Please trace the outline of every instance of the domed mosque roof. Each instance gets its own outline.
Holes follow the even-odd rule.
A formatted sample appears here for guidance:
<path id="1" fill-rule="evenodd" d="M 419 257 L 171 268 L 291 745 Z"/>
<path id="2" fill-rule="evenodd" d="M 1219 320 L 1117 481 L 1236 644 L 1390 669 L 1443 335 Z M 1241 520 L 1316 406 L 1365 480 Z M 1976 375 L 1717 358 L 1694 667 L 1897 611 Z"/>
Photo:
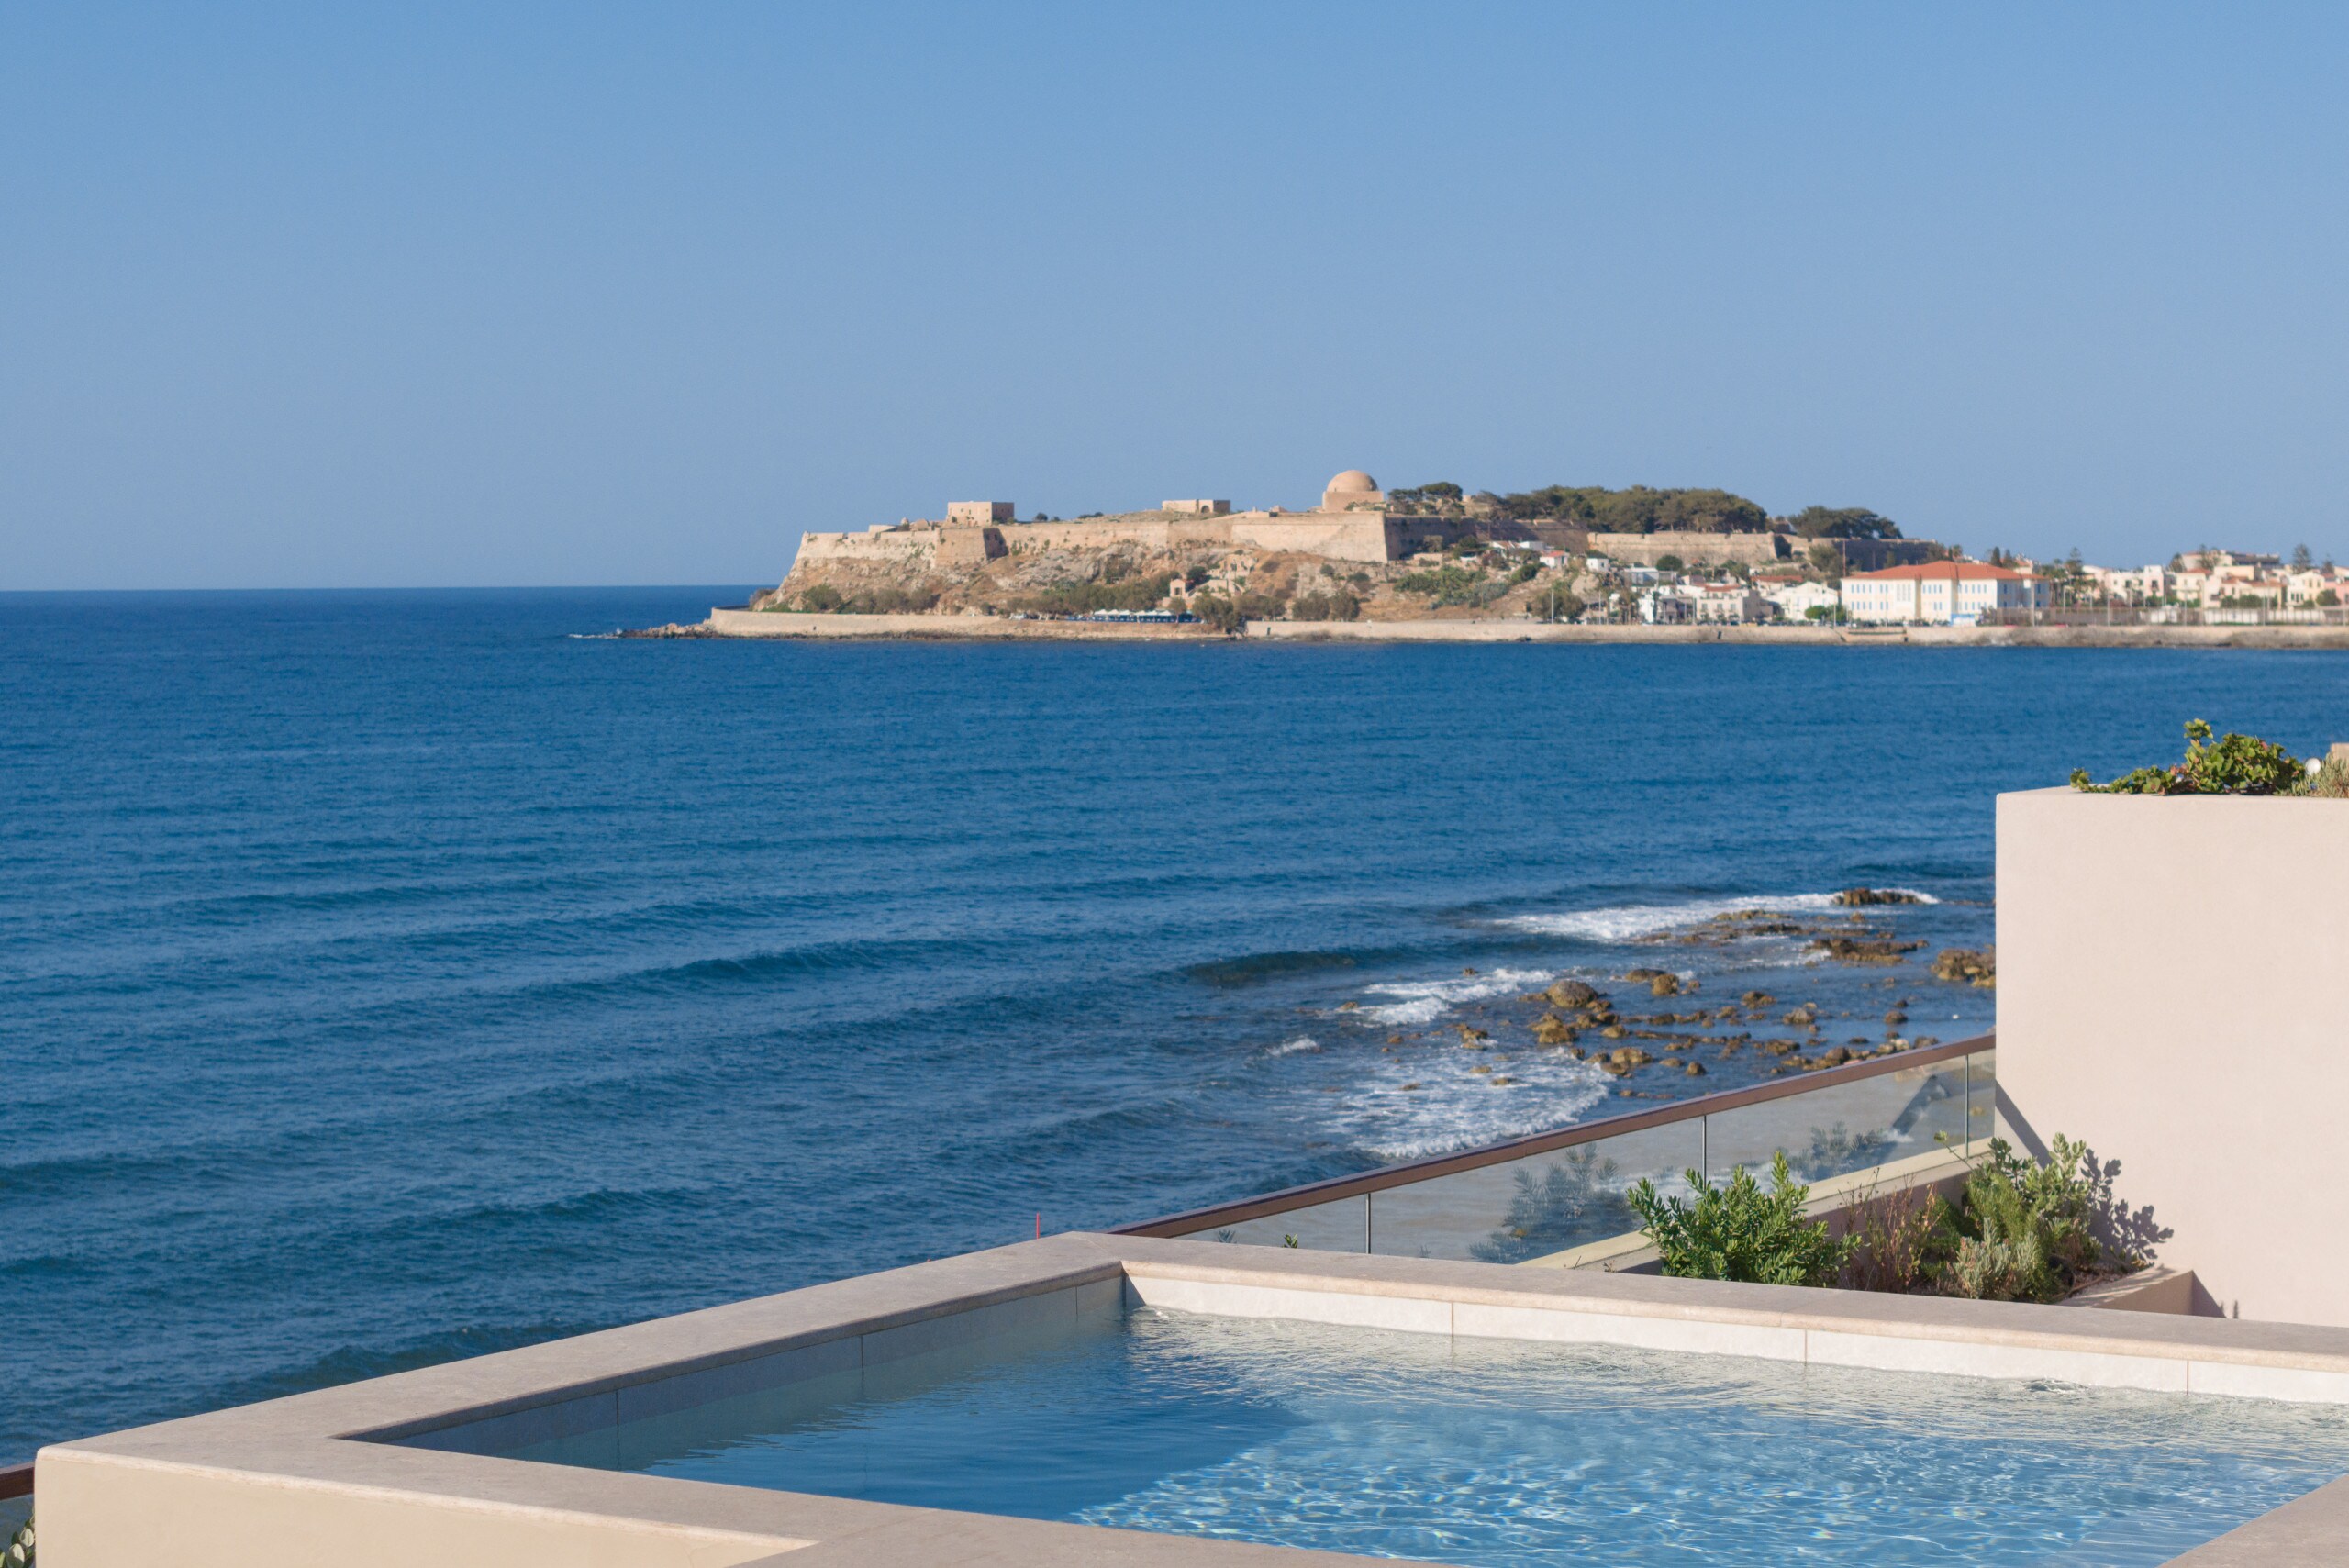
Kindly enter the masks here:
<path id="1" fill-rule="evenodd" d="M 1366 473 L 1358 469 L 1349 469 L 1335 475 L 1325 487 L 1326 493 L 1375 493 L 1378 487 L 1375 480 Z"/>

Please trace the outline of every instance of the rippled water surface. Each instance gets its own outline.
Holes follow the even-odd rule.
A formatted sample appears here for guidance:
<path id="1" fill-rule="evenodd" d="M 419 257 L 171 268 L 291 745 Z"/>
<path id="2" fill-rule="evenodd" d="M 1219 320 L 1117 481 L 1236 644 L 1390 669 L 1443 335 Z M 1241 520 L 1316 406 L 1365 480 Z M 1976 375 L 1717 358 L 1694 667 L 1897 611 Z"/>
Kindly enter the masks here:
<path id="1" fill-rule="evenodd" d="M 893 1502 L 1498 1568 L 1602 1562 L 1634 1568 L 1688 1563 L 1924 1565 L 2062 1563 L 2070 1568 L 2149 1568 L 2349 1471 L 2349 1413 L 2332 1408 L 1798 1366 L 1739 1358 L 1488 1341 L 1144 1311 L 1085 1336 L 880 1397 L 854 1398 L 774 1430 L 707 1438 L 634 1467 L 662 1474 Z"/>
<path id="2" fill-rule="evenodd" d="M 1771 1061 L 1750 1050 L 1616 1082 L 1530 1040 L 1524 991 L 1553 977 L 1670 967 L 1716 1003 L 1754 987 L 1822 1006 L 1830 1040 L 1882 1039 L 1899 1003 L 1910 1034 L 1955 1038 L 1988 1025 L 1991 996 L 1922 973 L 1810 963 L 1797 939 L 1681 943 L 1709 914 L 1765 906 L 1808 917 L 1840 886 L 1904 886 L 1940 900 L 1883 912 L 1887 929 L 1920 951 L 1990 939 L 1991 795 L 2175 753 L 2179 722 L 2196 715 L 2310 748 L 2349 734 L 2349 661 L 2330 654 L 1756 649 L 841 646 L 601 640 L 574 635 L 697 616 L 739 588 L 589 593 L 0 595 L 0 1053 L 9 1100 L 0 1153 L 0 1276 L 11 1296 L 0 1461 L 35 1443 L 995 1243 L 1049 1229 L 1109 1224 L 1339 1173 L 1746 1081 Z"/>

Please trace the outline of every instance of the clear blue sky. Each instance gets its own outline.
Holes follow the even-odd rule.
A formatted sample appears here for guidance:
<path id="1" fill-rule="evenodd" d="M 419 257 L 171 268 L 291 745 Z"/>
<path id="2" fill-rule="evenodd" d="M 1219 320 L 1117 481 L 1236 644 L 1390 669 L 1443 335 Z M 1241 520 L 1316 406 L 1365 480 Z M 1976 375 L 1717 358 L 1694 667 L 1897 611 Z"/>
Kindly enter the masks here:
<path id="1" fill-rule="evenodd" d="M 854 528 L 982 496 L 1065 515 L 1201 494 L 1296 506 L 1352 464 L 1387 483 L 1720 484 L 1778 509 L 1870 505 L 1918 535 L 2132 562 L 2211 541 L 2349 554 L 2349 11 L 2338 6 L 191 6 L 16 5 L 0 8 L 0 587 L 773 582 L 802 528 Z"/>

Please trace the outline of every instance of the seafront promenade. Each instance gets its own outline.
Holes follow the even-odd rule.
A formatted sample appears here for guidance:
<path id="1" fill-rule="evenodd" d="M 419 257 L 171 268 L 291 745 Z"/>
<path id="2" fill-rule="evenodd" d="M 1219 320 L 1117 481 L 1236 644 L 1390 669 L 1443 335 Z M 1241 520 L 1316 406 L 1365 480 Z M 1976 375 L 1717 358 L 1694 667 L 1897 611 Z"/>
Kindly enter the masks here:
<path id="1" fill-rule="evenodd" d="M 2092 626 L 1997 627 L 1945 626 L 1833 627 L 1830 626 L 1572 624 L 1508 618 L 1387 621 L 1252 621 L 1242 634 L 1249 639 L 1291 642 L 1539 642 L 1569 643 L 2099 648 L 2349 649 L 2349 626 Z M 714 608 L 707 621 L 684 632 L 730 638 L 933 639 L 951 640 L 1217 641 L 1229 639 L 1205 626 L 929 614 L 825 614 Z"/>

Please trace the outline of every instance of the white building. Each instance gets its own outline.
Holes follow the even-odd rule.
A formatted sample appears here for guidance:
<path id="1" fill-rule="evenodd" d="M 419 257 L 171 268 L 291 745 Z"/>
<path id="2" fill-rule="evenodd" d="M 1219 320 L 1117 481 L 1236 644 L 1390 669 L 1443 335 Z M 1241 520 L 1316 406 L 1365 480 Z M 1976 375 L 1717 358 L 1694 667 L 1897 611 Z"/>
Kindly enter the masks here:
<path id="1" fill-rule="evenodd" d="M 2296 606 L 2314 606 L 2320 604 L 2324 594 L 2331 592 L 2336 603 L 2349 601 L 2349 575 L 2335 568 L 2289 572 L 2285 577 L 2288 603 Z"/>
<path id="2" fill-rule="evenodd" d="M 1872 623 L 1968 624 L 1987 609 L 2047 608 L 2053 603 L 2052 585 L 2044 580 L 1982 562 L 1946 561 L 1896 567 L 1878 572 L 1848 574 L 1842 580 L 1841 603 L 1849 620 Z"/>
<path id="3" fill-rule="evenodd" d="M 1696 619 L 1700 622 L 1731 624 L 1758 622 L 1770 618 L 1775 607 L 1768 599 L 1743 584 L 1704 584 L 1697 588 L 1694 597 Z"/>
<path id="4" fill-rule="evenodd" d="M 1785 619 L 1795 623 L 1808 619 L 1813 607 L 1832 611 L 1841 602 L 1836 589 L 1825 584 L 1804 582 L 1766 589 L 1764 595 L 1776 606 Z"/>
<path id="5" fill-rule="evenodd" d="M 2171 590 L 2170 575 L 2165 566 L 2149 565 L 2135 569 L 2114 569 L 2092 567 L 2087 570 L 2103 595 L 2115 600 L 2136 604 L 2148 604 L 2161 601 Z"/>

